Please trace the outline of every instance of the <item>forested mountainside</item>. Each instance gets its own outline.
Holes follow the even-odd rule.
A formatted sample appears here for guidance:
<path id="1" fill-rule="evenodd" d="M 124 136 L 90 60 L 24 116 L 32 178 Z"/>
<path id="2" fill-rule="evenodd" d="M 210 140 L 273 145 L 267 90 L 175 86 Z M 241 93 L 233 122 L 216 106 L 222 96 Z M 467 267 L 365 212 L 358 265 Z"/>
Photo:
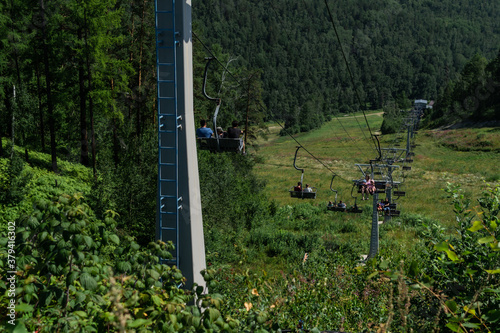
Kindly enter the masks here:
<path id="1" fill-rule="evenodd" d="M 440 90 L 448 97 L 430 118 L 435 126 L 451 120 L 457 103 L 463 103 L 472 92 L 489 96 L 473 114 L 485 110 L 491 114 L 498 96 L 498 80 L 487 80 L 498 74 L 499 24 L 500 2 L 494 1 L 477 3 L 470 1 L 341 1 L 328 4 L 355 82 L 352 86 L 326 3 L 309 1 L 256 1 L 239 0 L 203 1 L 193 0 L 193 37 L 195 112 L 197 118 L 212 118 L 213 104 L 202 97 L 201 86 L 205 57 L 213 53 L 232 73 L 225 72 L 215 63 L 211 66 L 208 89 L 211 95 L 222 97 L 220 125 L 227 126 L 235 119 L 241 122 L 248 109 L 251 128 L 246 132 L 251 135 L 264 118 L 285 120 L 290 132 L 305 131 L 318 126 L 334 112 L 347 112 L 359 107 L 354 88 L 359 92 L 361 103 L 377 109 L 393 99 L 403 106 L 406 98 L 435 98 Z M 153 193 L 147 190 L 156 185 L 156 66 L 154 2 L 110 0 L 80 2 L 76 0 L 43 2 L 14 0 L 0 3 L 0 136 L 10 139 L 7 147 L 0 139 L 0 156 L 6 156 L 15 145 L 25 147 L 25 157 L 32 151 L 51 152 L 51 170 L 58 171 L 61 159 L 92 167 L 96 184 L 93 192 L 102 209 L 111 206 L 123 214 L 122 225 L 141 227 L 146 221 L 154 219 L 156 202 Z M 477 91 L 478 83 L 484 81 L 486 85 Z M 222 74 L 227 78 L 221 87 Z"/>
<path id="2" fill-rule="evenodd" d="M 477 53 L 490 60 L 497 55 L 500 44 L 500 3 L 496 1 L 475 2 L 470 0 L 450 1 L 434 1 L 340 0 L 328 4 L 355 82 L 355 88 L 351 83 L 337 38 L 325 2 L 308 0 L 301 1 L 287 0 L 267 1 L 233 0 L 193 1 L 193 17 L 206 43 L 220 45 L 223 52 L 229 53 L 241 63 L 249 67 L 262 69 L 263 99 L 270 110 L 276 115 L 287 120 L 287 126 L 305 130 L 318 125 L 324 117 L 337 111 L 344 112 L 359 108 L 355 92 L 356 88 L 361 98 L 362 107 L 381 108 L 387 101 L 422 98 L 434 100 L 450 80 L 456 80 L 467 62 Z"/>

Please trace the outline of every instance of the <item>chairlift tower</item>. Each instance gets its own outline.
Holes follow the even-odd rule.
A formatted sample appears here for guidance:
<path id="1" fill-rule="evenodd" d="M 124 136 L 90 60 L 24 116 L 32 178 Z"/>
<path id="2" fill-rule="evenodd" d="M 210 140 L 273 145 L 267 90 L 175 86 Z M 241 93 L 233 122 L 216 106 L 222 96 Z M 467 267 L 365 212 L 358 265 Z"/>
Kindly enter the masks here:
<path id="1" fill-rule="evenodd" d="M 165 242 L 172 241 L 175 246 L 172 260 L 161 259 L 161 263 L 178 266 L 187 280 L 186 287 L 190 289 L 194 282 L 201 286 L 206 286 L 200 271 L 206 267 L 200 192 L 193 107 L 192 31 L 191 22 L 191 1 L 155 0 L 157 71 L 158 140 L 159 157 L 158 162 L 158 186 L 156 238 Z"/>
<path id="2" fill-rule="evenodd" d="M 383 191 L 391 202 L 392 196 L 392 190 L 395 185 L 399 185 L 399 182 L 394 182 L 392 175 L 394 169 L 399 168 L 399 166 L 390 164 L 377 164 L 372 163 L 368 164 L 355 164 L 364 176 L 368 174 L 362 169 L 369 166 L 371 178 L 375 181 L 376 190 L 373 194 L 372 211 L 372 219 L 370 241 L 370 248 L 366 260 L 369 260 L 377 255 L 379 248 L 379 235 L 378 212 L 377 208 L 379 189 L 381 184 L 384 184 Z M 387 173 L 383 174 L 383 179 L 374 180 L 374 169 L 382 170 L 386 169 Z"/>

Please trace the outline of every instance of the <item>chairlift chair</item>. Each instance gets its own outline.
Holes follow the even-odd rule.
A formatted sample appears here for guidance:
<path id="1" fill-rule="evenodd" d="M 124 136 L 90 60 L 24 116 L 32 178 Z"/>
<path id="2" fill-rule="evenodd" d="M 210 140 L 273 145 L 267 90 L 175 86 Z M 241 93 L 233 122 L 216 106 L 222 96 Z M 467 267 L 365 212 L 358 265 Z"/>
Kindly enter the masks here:
<path id="1" fill-rule="evenodd" d="M 394 200 L 400 199 L 398 198 L 400 197 L 404 197 L 405 195 L 405 191 L 401 191 L 400 188 L 400 186 L 401 184 L 397 185 L 396 185 L 393 192 L 393 195 L 398 197 L 397 199 Z"/>
<path id="2" fill-rule="evenodd" d="M 216 98 L 210 97 L 206 92 L 206 85 L 208 69 L 211 61 L 215 58 L 210 57 L 206 58 L 207 62 L 205 67 L 202 92 L 207 99 L 216 103 L 216 107 L 213 118 L 214 133 L 215 137 L 213 138 L 197 138 L 198 148 L 202 150 L 208 150 L 211 152 L 242 152 L 243 148 L 243 138 L 220 138 L 217 133 L 217 118 L 221 103 L 221 98 Z"/>
<path id="3" fill-rule="evenodd" d="M 354 205 L 348 208 L 347 208 L 346 212 L 351 213 L 362 213 L 363 211 L 362 209 L 358 207 L 356 202 L 357 200 L 357 198 L 355 198 L 355 202 Z"/>
<path id="4" fill-rule="evenodd" d="M 327 205 L 327 210 L 339 212 L 345 212 L 347 209 L 347 207 L 338 207 L 337 201 L 337 197 L 338 191 L 333 189 L 332 187 L 333 183 L 333 181 L 336 175 L 334 174 L 332 178 L 330 186 L 330 190 L 335 193 L 335 199 L 332 207 L 328 206 Z"/>
<path id="5" fill-rule="evenodd" d="M 294 186 L 293 185 L 289 191 L 290 195 L 293 198 L 306 199 L 315 199 L 316 197 L 316 187 L 310 187 L 312 191 L 311 192 L 297 191 L 294 190 Z M 301 171 L 301 180 L 300 182 L 302 187 L 304 184 L 303 179 L 304 173 L 304 169 L 301 169 L 296 166 L 297 153 L 302 146 L 297 146 L 297 148 L 295 154 L 293 165 L 295 169 Z"/>

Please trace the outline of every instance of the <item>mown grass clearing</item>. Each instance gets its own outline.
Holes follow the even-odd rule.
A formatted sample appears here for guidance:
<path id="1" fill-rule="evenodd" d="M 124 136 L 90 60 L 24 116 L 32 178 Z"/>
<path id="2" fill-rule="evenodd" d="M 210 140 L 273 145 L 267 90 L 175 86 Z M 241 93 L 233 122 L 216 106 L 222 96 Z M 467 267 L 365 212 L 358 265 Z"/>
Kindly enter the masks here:
<path id="1" fill-rule="evenodd" d="M 336 197 L 329 187 L 334 173 L 338 175 L 334 178 L 333 188 L 338 191 L 338 199 L 353 205 L 354 200 L 351 196 L 352 180 L 361 178 L 361 174 L 355 163 L 367 163 L 378 156 L 373 142 L 369 137 L 364 117 L 343 117 L 335 118 L 318 129 L 310 132 L 293 135 L 297 142 L 288 136 L 278 136 L 281 127 L 271 123 L 269 139 L 260 143 L 260 148 L 256 153 L 259 162 L 254 171 L 267 182 L 266 189 L 271 198 L 284 205 L 293 205 L 304 200 L 290 198 L 288 190 L 300 180 L 301 173 L 293 168 L 294 153 L 299 142 L 306 150 L 300 148 L 296 163 L 297 167 L 304 169 L 304 182 L 317 188 L 317 200 L 308 201 L 311 205 L 324 206 Z M 420 214 L 442 221 L 444 225 L 453 225 L 455 215 L 443 190 L 448 182 L 461 184 L 468 194 L 477 195 L 486 182 L 499 182 L 500 176 L 497 165 L 499 160 L 500 132 L 497 128 L 473 128 L 441 131 L 420 129 L 415 141 L 417 145 L 413 163 L 409 164 L 413 169 L 405 172 L 395 171 L 395 180 L 402 181 L 406 196 L 398 199 L 402 213 Z M 367 117 L 372 132 L 379 130 L 383 119 L 378 112 L 371 112 Z M 395 135 L 380 136 L 381 148 L 390 146 L 394 141 Z M 365 205 L 358 195 L 358 199 L 358 204 Z M 314 155 L 318 160 L 314 159 L 307 151 Z"/>

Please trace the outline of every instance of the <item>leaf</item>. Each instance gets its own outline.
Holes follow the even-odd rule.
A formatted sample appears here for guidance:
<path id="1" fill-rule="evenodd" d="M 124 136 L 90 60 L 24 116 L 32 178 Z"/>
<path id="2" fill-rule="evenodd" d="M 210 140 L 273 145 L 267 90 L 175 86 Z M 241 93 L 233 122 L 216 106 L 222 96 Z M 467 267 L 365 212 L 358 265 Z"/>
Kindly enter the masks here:
<path id="1" fill-rule="evenodd" d="M 40 224 L 37 218 L 33 216 L 32 216 L 28 219 L 27 223 L 30 228 L 35 229 Z"/>
<path id="2" fill-rule="evenodd" d="M 152 321 L 150 319 L 146 320 L 147 319 L 139 318 L 141 319 L 137 319 L 132 322 L 127 324 L 127 327 L 132 328 L 136 328 L 143 325 L 147 325 L 151 324 Z"/>
<path id="3" fill-rule="evenodd" d="M 197 317 L 193 317 L 192 322 L 192 323 L 195 328 L 199 328 L 201 323 L 201 318 Z"/>
<path id="4" fill-rule="evenodd" d="M 40 242 L 42 242 L 47 238 L 48 234 L 48 232 L 47 231 L 43 231 L 40 235 L 39 238 Z"/>
<path id="5" fill-rule="evenodd" d="M 434 249 L 437 251 L 441 252 L 446 251 L 449 249 L 448 244 L 448 243 L 444 241 L 438 244 L 434 245 Z"/>
<path id="6" fill-rule="evenodd" d="M 125 261 L 121 261 L 117 263 L 117 270 L 122 273 L 124 273 L 130 271 L 132 267 L 129 262 Z"/>
<path id="7" fill-rule="evenodd" d="M 109 240 L 116 244 L 117 245 L 119 245 L 120 241 L 119 242 L 119 238 L 116 234 L 113 234 L 109 235 Z"/>
<path id="8" fill-rule="evenodd" d="M 490 322 L 496 322 L 500 321 L 500 310 L 491 310 L 485 315 L 483 316 Z"/>
<path id="9" fill-rule="evenodd" d="M 496 274 L 500 273 L 500 268 L 498 269 L 490 270 L 486 270 L 487 273 L 492 274 Z"/>
<path id="10" fill-rule="evenodd" d="M 153 269 L 149 269 L 148 272 L 152 278 L 157 280 L 158 279 L 160 278 L 160 273 Z"/>
<path id="11" fill-rule="evenodd" d="M 14 333 L 28 333 L 28 332 L 23 321 L 21 320 L 17 320 L 15 327 L 13 328 L 11 332 Z"/>
<path id="12" fill-rule="evenodd" d="M 414 260 L 415 261 L 412 261 L 409 268 L 409 272 L 410 276 L 414 277 L 418 275 L 420 271 L 419 269 L 418 262 Z"/>
<path id="13" fill-rule="evenodd" d="M 370 279 L 374 277 L 380 273 L 377 271 L 376 271 L 372 273 L 366 278 L 369 279 Z"/>
<path id="14" fill-rule="evenodd" d="M 72 285 L 74 281 L 78 277 L 79 273 L 80 272 L 74 271 L 67 276 L 66 281 L 67 286 Z"/>
<path id="15" fill-rule="evenodd" d="M 93 242 L 92 238 L 89 236 L 83 236 L 83 238 L 87 246 L 88 247 L 90 248 L 92 246 Z"/>
<path id="16" fill-rule="evenodd" d="M 81 318 L 87 318 L 87 316 L 86 312 L 82 311 L 74 311 L 73 314 L 79 316 Z"/>
<path id="17" fill-rule="evenodd" d="M 162 301 L 158 295 L 153 295 L 151 298 L 151 299 L 156 306 L 161 306 L 163 302 Z"/>
<path id="18" fill-rule="evenodd" d="M 479 245 L 480 244 L 490 243 L 495 241 L 495 238 L 492 236 L 488 236 L 486 237 L 480 238 L 478 241 Z"/>
<path id="19" fill-rule="evenodd" d="M 466 322 L 462 324 L 464 327 L 473 328 L 480 328 L 480 325 L 477 323 Z"/>
<path id="20" fill-rule="evenodd" d="M 457 309 L 457 305 L 455 301 L 446 301 L 445 303 L 448 308 L 453 312 L 455 313 Z"/>
<path id="21" fill-rule="evenodd" d="M 490 226 L 493 231 L 494 231 L 496 230 L 498 226 L 495 220 L 493 220 L 490 222 Z"/>
<path id="22" fill-rule="evenodd" d="M 449 259 L 455 262 L 458 261 L 459 261 L 459 259 L 455 252 L 451 251 L 452 250 L 447 250 L 446 253 Z"/>
<path id="23" fill-rule="evenodd" d="M 445 325 L 447 326 L 445 327 L 447 327 L 454 332 L 458 332 L 459 328 L 459 325 L 456 323 L 449 323 Z"/>
<path id="24" fill-rule="evenodd" d="M 18 312 L 29 312 L 33 311 L 33 306 L 29 304 L 23 303 L 22 303 L 15 306 L 15 311 Z"/>
<path id="25" fill-rule="evenodd" d="M 88 273 L 85 272 L 81 274 L 80 279 L 79 279 L 81 284 L 85 289 L 90 290 L 95 290 L 97 287 L 97 283 L 93 277 Z"/>
<path id="26" fill-rule="evenodd" d="M 219 318 L 221 314 L 220 313 L 217 309 L 211 308 L 208 309 L 209 313 L 209 317 L 211 322 L 213 322 L 217 320 L 217 318 Z"/>
<path id="27" fill-rule="evenodd" d="M 471 308 L 467 307 L 469 306 L 464 306 L 464 311 L 466 311 L 466 312 L 471 314 L 475 316 L 476 314 L 475 310 Z"/>
<path id="28" fill-rule="evenodd" d="M 86 299 L 86 295 L 85 294 L 81 292 L 77 292 L 76 295 L 76 301 L 75 299 L 76 304 L 78 304 L 85 300 Z"/>
<path id="29" fill-rule="evenodd" d="M 474 221 L 472 227 L 471 227 L 468 229 L 466 229 L 472 232 L 475 232 L 484 228 L 484 227 L 481 221 Z"/>

